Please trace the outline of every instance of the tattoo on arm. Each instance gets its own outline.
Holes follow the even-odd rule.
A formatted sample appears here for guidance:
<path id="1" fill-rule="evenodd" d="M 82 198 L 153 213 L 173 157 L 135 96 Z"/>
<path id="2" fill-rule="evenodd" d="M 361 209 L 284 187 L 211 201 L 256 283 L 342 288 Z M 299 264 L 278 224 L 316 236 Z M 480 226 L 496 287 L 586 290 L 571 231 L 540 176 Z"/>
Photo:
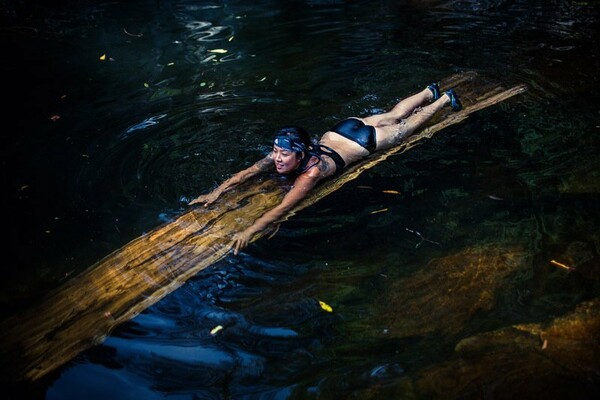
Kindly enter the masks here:
<path id="1" fill-rule="evenodd" d="M 270 157 L 268 155 L 257 162 L 257 165 L 261 170 L 264 169 L 272 164 L 272 161 Z"/>

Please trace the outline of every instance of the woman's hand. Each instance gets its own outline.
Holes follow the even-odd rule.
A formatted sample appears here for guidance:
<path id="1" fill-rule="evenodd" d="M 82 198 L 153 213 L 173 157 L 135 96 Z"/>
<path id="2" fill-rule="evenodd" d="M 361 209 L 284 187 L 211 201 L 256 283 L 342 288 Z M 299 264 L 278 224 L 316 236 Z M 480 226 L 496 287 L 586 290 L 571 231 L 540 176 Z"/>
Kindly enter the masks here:
<path id="1" fill-rule="evenodd" d="M 200 203 L 204 203 L 205 207 L 213 203 L 217 200 L 220 195 L 220 192 L 214 191 L 213 191 L 208 194 L 199 196 L 195 199 L 191 201 L 188 205 L 191 205 Z"/>
<path id="2" fill-rule="evenodd" d="M 264 230 L 271 224 L 278 221 L 302 199 L 306 196 L 309 191 L 313 188 L 322 176 L 315 172 L 315 175 L 303 174 L 297 177 L 292 188 L 284 197 L 280 204 L 265 213 L 259 218 L 249 227 L 242 232 L 234 235 L 232 241 L 232 247 L 234 251 L 234 255 L 237 255 L 239 251 L 247 246 L 255 234 Z"/>
<path id="3" fill-rule="evenodd" d="M 195 199 L 189 202 L 188 205 L 192 205 L 202 203 L 207 206 L 215 202 L 219 198 L 221 194 L 226 192 L 236 187 L 240 184 L 247 181 L 250 178 L 261 172 L 273 167 L 273 162 L 270 154 L 254 164 L 252 166 L 237 173 L 225 181 L 215 189 L 208 194 L 199 196 Z"/>
<path id="4" fill-rule="evenodd" d="M 234 255 L 237 255 L 239 251 L 248 246 L 249 243 L 255 232 L 251 229 L 247 229 L 242 232 L 238 233 L 233 236 L 233 240 L 232 245 L 234 251 Z"/>

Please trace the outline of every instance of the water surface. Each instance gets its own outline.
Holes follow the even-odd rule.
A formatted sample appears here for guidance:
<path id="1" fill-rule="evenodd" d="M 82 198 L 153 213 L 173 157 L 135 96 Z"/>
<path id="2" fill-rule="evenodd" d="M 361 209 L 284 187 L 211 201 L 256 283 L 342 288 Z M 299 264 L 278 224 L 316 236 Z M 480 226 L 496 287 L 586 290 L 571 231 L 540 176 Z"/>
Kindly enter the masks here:
<path id="1" fill-rule="evenodd" d="M 526 83 L 529 92 L 476 114 L 406 153 L 390 159 L 287 221 L 273 238 L 256 242 L 237 257 L 231 256 L 193 277 L 181 288 L 114 331 L 103 344 L 86 351 L 35 386 L 27 396 L 51 399 L 402 398 L 503 398 L 525 393 L 547 398 L 585 398 L 598 393 L 598 367 L 586 357 L 598 355 L 598 339 L 587 344 L 590 352 L 571 363 L 540 351 L 540 359 L 523 355 L 521 365 L 512 358 L 493 359 L 505 347 L 478 347 L 488 336 L 503 337 L 512 326 L 555 323 L 598 297 L 599 151 L 598 2 L 549 1 L 290 1 L 5 2 L 2 14 L 3 74 L 5 78 L 5 144 L 2 151 L 10 245 L 2 288 L 2 316 L 18 312 L 115 249 L 185 211 L 187 202 L 266 153 L 274 129 L 291 123 L 302 125 L 316 136 L 342 117 L 382 112 L 402 97 L 452 73 L 470 70 L 508 85 Z M 334 313 L 322 311 L 319 300 L 331 305 Z M 214 337 L 209 331 L 219 324 L 225 328 Z M 539 359 L 560 360 L 558 368 Z M 463 374 L 449 374 L 459 363 Z M 498 373 L 485 372 L 493 362 Z M 458 350 L 474 346 L 466 355 Z"/>

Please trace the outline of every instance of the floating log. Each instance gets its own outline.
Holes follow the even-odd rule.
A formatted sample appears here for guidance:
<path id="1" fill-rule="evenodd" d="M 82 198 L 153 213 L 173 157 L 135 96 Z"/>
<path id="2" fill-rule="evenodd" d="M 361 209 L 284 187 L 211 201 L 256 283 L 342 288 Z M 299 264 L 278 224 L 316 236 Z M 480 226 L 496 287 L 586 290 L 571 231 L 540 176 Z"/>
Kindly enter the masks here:
<path id="1" fill-rule="evenodd" d="M 227 256 L 231 249 L 232 236 L 248 227 L 255 219 L 277 204 L 285 193 L 285 188 L 276 179 L 260 176 L 225 195 L 208 208 L 201 206 L 191 208 L 173 221 L 160 226 L 134 240 L 110 254 L 47 295 L 36 307 L 2 321 L 0 333 L 0 356 L 4 365 L 10 365 L 10 370 L 2 375 L 9 382 L 34 382 L 72 359 L 82 351 L 101 343 L 116 326 L 132 318 L 184 284 L 189 278 Z M 286 218 L 311 205 L 391 156 L 408 150 L 445 128 L 463 121 L 472 113 L 501 102 L 526 90 L 523 84 L 506 89 L 479 77 L 474 73 L 461 73 L 441 81 L 442 87 L 454 87 L 460 95 L 464 108 L 458 112 L 443 111 L 423 129 L 399 146 L 374 155 L 348 168 L 339 176 L 323 182 L 289 214 Z M 254 236 L 253 242 L 268 233 L 263 232 Z"/>

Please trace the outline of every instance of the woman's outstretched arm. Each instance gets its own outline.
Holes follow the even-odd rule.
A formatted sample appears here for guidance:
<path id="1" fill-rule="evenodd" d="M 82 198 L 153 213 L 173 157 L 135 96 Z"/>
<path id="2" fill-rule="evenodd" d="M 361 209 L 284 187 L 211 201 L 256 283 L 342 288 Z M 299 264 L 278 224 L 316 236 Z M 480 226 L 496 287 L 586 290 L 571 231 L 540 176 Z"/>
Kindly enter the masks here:
<path id="1" fill-rule="evenodd" d="M 208 194 L 198 196 L 197 198 L 189 202 L 189 205 L 200 203 L 204 203 L 205 207 L 217 200 L 221 194 L 235 187 L 261 172 L 266 170 L 274 164 L 271 155 L 271 153 L 248 168 L 236 173 Z"/>
<path id="2" fill-rule="evenodd" d="M 317 168 L 313 168 L 310 172 L 303 174 L 296 178 L 294 185 L 284 197 L 281 203 L 258 218 L 252 225 L 242 232 L 235 235 L 233 239 L 233 249 L 235 254 L 248 245 L 253 236 L 257 233 L 262 231 L 268 227 L 268 225 L 279 220 L 283 217 L 315 187 L 317 183 L 323 176 L 318 173 Z"/>

